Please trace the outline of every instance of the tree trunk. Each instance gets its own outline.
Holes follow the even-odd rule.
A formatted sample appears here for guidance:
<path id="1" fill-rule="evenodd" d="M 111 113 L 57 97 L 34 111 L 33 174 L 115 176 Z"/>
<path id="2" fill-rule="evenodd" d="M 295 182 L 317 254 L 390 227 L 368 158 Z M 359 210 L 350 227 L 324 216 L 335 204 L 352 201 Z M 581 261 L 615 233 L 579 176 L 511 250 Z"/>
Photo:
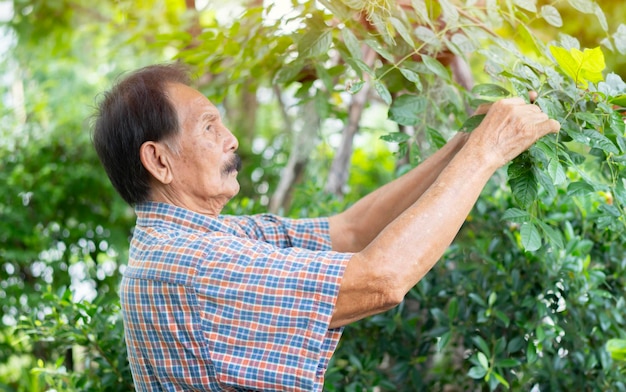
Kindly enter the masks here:
<path id="1" fill-rule="evenodd" d="M 366 82 L 363 87 L 353 97 L 348 110 L 348 121 L 344 129 L 340 146 L 333 160 L 325 188 L 325 191 L 339 196 L 343 195 L 344 187 L 348 181 L 350 159 L 352 154 L 353 140 L 359 128 L 359 124 L 368 96 L 370 84 Z M 364 61 L 371 68 L 377 56 L 376 52 L 366 46 L 364 56 Z"/>
<path id="2" fill-rule="evenodd" d="M 280 99 L 280 91 L 275 90 L 279 99 L 285 121 L 287 127 L 292 130 L 292 146 L 287 164 L 282 171 L 281 177 L 276 189 L 270 201 L 269 211 L 273 213 L 277 213 L 281 210 L 287 210 L 290 204 L 293 187 L 301 179 L 307 164 L 309 156 L 317 144 L 316 139 L 320 124 L 320 118 L 315 108 L 314 100 L 310 100 L 306 104 L 299 106 L 299 117 L 302 121 L 302 127 L 298 130 L 292 129 L 292 123 L 285 110 L 282 102 Z"/>

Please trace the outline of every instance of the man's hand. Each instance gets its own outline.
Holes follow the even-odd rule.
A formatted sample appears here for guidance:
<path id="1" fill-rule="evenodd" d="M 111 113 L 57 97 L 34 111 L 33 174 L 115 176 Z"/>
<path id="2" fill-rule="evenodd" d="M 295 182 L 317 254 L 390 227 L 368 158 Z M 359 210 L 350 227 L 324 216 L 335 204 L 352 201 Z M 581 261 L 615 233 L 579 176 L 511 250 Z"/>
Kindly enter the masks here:
<path id="1" fill-rule="evenodd" d="M 478 106 L 476 110 L 474 111 L 473 115 L 479 115 L 486 114 L 490 108 L 493 104 L 494 103 L 486 103 Z M 535 91 L 529 91 L 528 94 L 528 98 L 530 102 L 530 103 L 534 103 L 537 99 L 539 94 Z"/>
<path id="2" fill-rule="evenodd" d="M 357 251 L 352 257 L 345 270 L 330 328 L 338 327 L 367 316 L 384 311 L 400 303 L 406 294 L 432 267 L 441 257 L 458 232 L 484 186 L 496 169 L 524 151 L 538 139 L 551 132 L 557 132 L 560 127 L 559 123 L 548 118 L 537 106 L 525 103 L 520 97 L 502 100 L 492 104 L 480 125 L 468 137 L 460 133 L 439 151 L 444 154 L 434 161 L 428 160 L 409 173 L 409 177 L 385 189 L 396 196 L 389 198 L 379 193 L 359 203 L 358 217 L 366 216 L 367 207 L 378 203 L 402 206 L 401 195 L 408 195 L 412 203 L 408 208 L 402 207 L 404 211 L 382 229 L 378 235 L 353 248 Z M 369 226 L 366 221 L 357 219 L 352 214 L 350 219 L 332 219 L 331 224 L 331 233 L 343 232 L 347 222 L 357 226 Z M 420 183 L 429 185 L 425 191 L 420 190 L 417 201 L 409 185 L 421 182 L 411 176 L 425 176 L 429 179 Z"/>
<path id="3" fill-rule="evenodd" d="M 471 134 L 466 146 L 472 146 L 488 163 L 499 167 L 505 164 L 527 149 L 536 141 L 547 134 L 559 132 L 560 125 L 557 121 L 550 119 L 537 105 L 527 104 L 522 98 L 510 98 L 495 102 L 489 108 L 485 117 L 481 123 Z"/>

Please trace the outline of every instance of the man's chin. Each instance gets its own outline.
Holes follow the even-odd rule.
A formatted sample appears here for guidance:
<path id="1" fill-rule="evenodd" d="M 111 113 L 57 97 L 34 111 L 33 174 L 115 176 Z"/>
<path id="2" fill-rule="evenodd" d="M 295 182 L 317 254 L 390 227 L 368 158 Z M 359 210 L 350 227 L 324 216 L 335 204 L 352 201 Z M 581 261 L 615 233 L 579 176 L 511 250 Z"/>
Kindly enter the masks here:
<path id="1" fill-rule="evenodd" d="M 237 182 L 233 189 L 229 198 L 229 200 L 231 200 L 235 197 L 236 197 L 240 190 L 240 186 L 238 182 Z"/>

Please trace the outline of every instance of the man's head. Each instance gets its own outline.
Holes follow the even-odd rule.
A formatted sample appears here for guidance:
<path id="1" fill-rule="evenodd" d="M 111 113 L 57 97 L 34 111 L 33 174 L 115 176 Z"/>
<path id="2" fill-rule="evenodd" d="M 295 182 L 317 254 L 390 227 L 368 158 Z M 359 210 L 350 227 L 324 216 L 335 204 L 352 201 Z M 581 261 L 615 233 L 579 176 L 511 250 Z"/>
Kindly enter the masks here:
<path id="1" fill-rule="evenodd" d="M 235 175 L 241 165 L 235 153 L 238 146 L 236 139 L 222 123 L 219 113 L 206 97 L 189 86 L 189 78 L 185 69 L 177 65 L 158 65 L 146 67 L 134 72 L 122 80 L 105 94 L 99 106 L 93 133 L 93 142 L 99 157 L 111 181 L 124 200 L 133 205 L 150 200 L 168 202 L 200 212 L 219 212 L 224 203 L 238 192 L 239 188 Z"/>

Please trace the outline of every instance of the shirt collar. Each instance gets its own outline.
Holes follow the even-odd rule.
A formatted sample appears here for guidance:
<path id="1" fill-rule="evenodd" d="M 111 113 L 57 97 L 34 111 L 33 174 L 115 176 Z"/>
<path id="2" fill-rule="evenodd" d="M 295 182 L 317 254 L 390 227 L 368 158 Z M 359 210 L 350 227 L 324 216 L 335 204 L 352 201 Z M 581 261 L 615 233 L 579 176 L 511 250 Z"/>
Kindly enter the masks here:
<path id="1" fill-rule="evenodd" d="M 185 229 L 193 231 L 212 232 L 212 231 L 236 234 L 236 230 L 224 223 L 221 216 L 217 219 L 206 215 L 200 214 L 190 210 L 166 203 L 158 202 L 144 202 L 136 205 L 135 210 L 137 217 L 136 225 L 146 227 L 160 227 L 172 229 Z"/>

